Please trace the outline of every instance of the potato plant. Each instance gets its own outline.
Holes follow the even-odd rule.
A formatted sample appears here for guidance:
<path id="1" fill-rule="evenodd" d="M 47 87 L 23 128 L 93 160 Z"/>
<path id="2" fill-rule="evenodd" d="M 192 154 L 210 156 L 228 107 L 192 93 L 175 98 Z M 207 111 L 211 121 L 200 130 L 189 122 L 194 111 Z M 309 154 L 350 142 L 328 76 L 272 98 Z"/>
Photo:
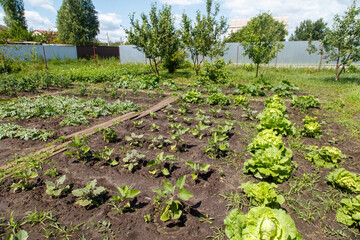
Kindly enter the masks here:
<path id="1" fill-rule="evenodd" d="M 73 190 L 72 193 L 76 198 L 77 196 L 77 200 L 75 203 L 80 205 L 84 207 L 93 206 L 97 207 L 98 206 L 102 204 L 105 193 L 106 195 L 106 190 L 103 186 L 96 187 L 97 183 L 96 179 L 93 180 L 88 182 L 86 186 L 83 188 Z"/>

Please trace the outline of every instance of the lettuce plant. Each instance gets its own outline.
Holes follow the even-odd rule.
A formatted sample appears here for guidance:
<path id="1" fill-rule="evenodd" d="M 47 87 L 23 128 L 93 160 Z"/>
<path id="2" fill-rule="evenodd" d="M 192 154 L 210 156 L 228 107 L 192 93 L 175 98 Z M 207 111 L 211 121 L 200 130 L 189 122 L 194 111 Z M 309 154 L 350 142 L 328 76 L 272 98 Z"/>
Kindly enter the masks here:
<path id="1" fill-rule="evenodd" d="M 257 118 L 259 119 L 259 123 L 260 123 L 257 127 L 259 131 L 266 129 L 272 129 L 278 133 L 278 134 L 285 135 L 292 135 L 294 134 L 296 130 L 295 128 L 288 119 L 286 115 L 280 110 L 276 108 L 265 108 L 262 112 L 258 114 Z"/>
<path id="2" fill-rule="evenodd" d="M 286 113 L 286 108 L 285 101 L 278 96 L 279 95 L 275 95 L 270 97 L 265 101 L 265 108 L 274 108 L 279 110 L 284 113 L 285 111 Z"/>
<path id="3" fill-rule="evenodd" d="M 278 186 L 274 183 L 261 182 L 257 184 L 256 184 L 251 181 L 244 183 L 239 188 L 243 189 L 247 197 L 251 203 L 252 205 L 266 207 L 264 206 L 273 207 L 278 207 L 282 204 L 283 204 L 285 200 L 283 196 L 281 195 L 277 195 L 277 194 L 275 190 Z"/>
<path id="4" fill-rule="evenodd" d="M 249 103 L 248 98 L 245 96 L 240 96 L 242 95 L 238 96 L 235 98 L 234 99 L 234 105 L 246 107 L 250 104 Z"/>
<path id="5" fill-rule="evenodd" d="M 30 180 L 35 178 L 38 177 L 38 173 L 34 171 L 34 173 L 31 168 L 26 168 L 22 171 L 20 171 L 13 174 L 13 178 L 20 178 L 20 179 L 17 183 L 13 183 L 11 186 L 11 187 L 15 193 L 16 192 L 19 190 L 23 191 L 31 189 L 34 187 L 34 184 L 33 184 L 29 182 Z"/>
<path id="6" fill-rule="evenodd" d="M 109 143 L 111 142 L 115 142 L 117 138 L 117 134 L 115 130 L 113 129 L 115 128 L 107 128 L 103 130 L 103 138 L 105 142 Z"/>
<path id="7" fill-rule="evenodd" d="M 253 142 L 248 145 L 247 149 L 248 149 L 250 153 L 254 153 L 259 150 L 263 150 L 272 146 L 281 149 L 285 148 L 283 143 L 282 138 L 280 135 L 276 135 L 275 131 L 271 129 L 266 129 L 258 133 L 257 137 L 253 139 Z"/>
<path id="8" fill-rule="evenodd" d="M 202 102 L 202 94 L 195 89 L 190 89 L 182 96 L 182 100 L 189 103 L 198 103 Z"/>
<path id="9" fill-rule="evenodd" d="M 131 143 L 129 144 L 131 145 L 138 146 L 142 146 L 143 142 L 142 138 L 143 138 L 144 135 L 142 134 L 138 135 L 133 132 L 132 131 L 131 136 L 125 136 L 125 140 Z"/>
<path id="10" fill-rule="evenodd" d="M 230 100 L 228 96 L 222 93 L 215 93 L 206 98 L 207 104 L 211 105 L 215 105 L 226 106 L 231 104 Z"/>
<path id="11" fill-rule="evenodd" d="M 302 236 L 298 232 L 291 216 L 287 215 L 285 211 L 281 209 L 273 209 L 266 207 L 254 207 L 245 215 L 237 209 L 233 209 L 225 219 L 224 222 L 226 224 L 225 233 L 230 240 L 240 240 L 244 239 L 249 240 L 302 240 Z"/>
<path id="12" fill-rule="evenodd" d="M 88 182 L 86 186 L 83 188 L 73 190 L 72 193 L 75 197 L 78 197 L 78 199 L 75 203 L 80 205 L 84 207 L 90 206 L 91 205 L 98 206 L 103 202 L 103 198 L 106 193 L 106 189 L 102 186 L 96 187 L 97 181 L 96 179 L 93 180 Z"/>
<path id="13" fill-rule="evenodd" d="M 334 187 L 338 187 L 349 191 L 353 193 L 359 193 L 360 191 L 360 176 L 347 170 L 343 168 L 339 168 L 332 172 L 327 175 L 326 180 Z"/>
<path id="14" fill-rule="evenodd" d="M 170 139 L 165 138 L 161 135 L 157 136 L 159 137 L 155 137 L 150 141 L 153 142 L 149 145 L 149 149 L 153 148 L 154 149 L 161 149 L 173 143 L 169 140 Z"/>
<path id="15" fill-rule="evenodd" d="M 313 117 L 305 116 L 304 120 L 303 118 L 302 120 L 304 125 L 304 129 L 302 131 L 302 135 L 307 137 L 316 138 L 320 138 L 322 133 L 321 129 L 321 125 L 316 121 L 317 119 L 317 117 Z"/>
<path id="16" fill-rule="evenodd" d="M 334 147 L 324 146 L 320 149 L 319 150 L 317 146 L 312 145 L 307 148 L 308 152 L 306 156 L 306 159 L 318 166 L 326 168 L 333 168 L 337 167 L 340 159 L 341 158 L 345 157 L 340 150 Z"/>
<path id="17" fill-rule="evenodd" d="M 342 199 L 340 203 L 340 206 L 337 211 L 336 216 L 336 220 L 339 222 L 348 226 L 353 226 L 360 227 L 360 195 L 358 195 L 354 198 L 350 199 Z"/>
<path id="18" fill-rule="evenodd" d="M 177 198 L 178 198 L 184 201 L 187 201 L 194 196 L 193 194 L 184 188 L 186 180 L 186 175 L 179 178 L 174 186 L 170 182 L 163 180 L 163 189 L 155 189 L 152 191 L 158 194 L 155 198 L 154 201 L 157 207 L 161 208 L 161 212 L 160 219 L 165 222 L 171 219 L 178 219 L 182 216 L 182 212 L 181 208 L 182 204 Z"/>
<path id="19" fill-rule="evenodd" d="M 192 129 L 190 129 L 190 131 L 193 135 L 197 137 L 201 140 L 204 135 L 203 131 L 204 131 L 211 126 L 208 126 L 202 123 L 202 121 L 199 121 L 198 125 L 197 125 Z"/>
<path id="20" fill-rule="evenodd" d="M 292 152 L 289 148 L 280 149 L 276 147 L 272 146 L 263 150 L 259 150 L 252 154 L 252 158 L 245 162 L 243 172 L 246 173 L 252 173 L 256 178 L 261 179 L 271 179 L 276 182 L 280 183 L 289 178 L 294 168 L 294 166 L 291 161 L 292 157 Z"/>
<path id="21" fill-rule="evenodd" d="M 303 110 L 305 110 L 309 108 L 314 108 L 318 107 L 319 103 L 319 100 L 315 98 L 311 95 L 307 96 L 297 96 L 293 97 L 293 98 L 291 102 L 292 105 Z"/>

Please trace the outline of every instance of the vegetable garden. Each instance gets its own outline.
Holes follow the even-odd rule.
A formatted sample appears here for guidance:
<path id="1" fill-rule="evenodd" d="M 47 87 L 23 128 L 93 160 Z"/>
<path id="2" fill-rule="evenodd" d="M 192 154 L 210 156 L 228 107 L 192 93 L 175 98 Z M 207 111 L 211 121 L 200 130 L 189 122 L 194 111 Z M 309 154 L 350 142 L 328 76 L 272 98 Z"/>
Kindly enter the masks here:
<path id="1" fill-rule="evenodd" d="M 124 65 L 118 68 L 101 66 L 84 67 L 35 73 L 27 77 L 17 74 L 2 77 L 1 97 L 0 110 L 0 237 L 6 239 L 144 239 L 224 239 L 358 239 L 360 219 L 360 165 L 360 145 L 357 126 L 341 120 L 348 103 L 339 98 L 329 98 L 315 88 L 316 84 L 295 79 L 299 76 L 323 81 L 311 72 L 298 73 L 294 76 L 285 69 L 274 69 L 269 75 L 254 79 L 248 76 L 248 67 L 227 67 L 218 63 L 219 69 L 208 68 L 196 78 L 189 69 L 182 69 L 176 74 L 151 75 L 147 65 Z M 132 118 L 122 121 L 111 120 L 134 111 Z M 85 132 L 104 122 L 111 122 L 111 126 Z M 358 87 L 358 80 L 353 79 L 348 88 Z M 170 102 L 153 111 L 152 105 Z M 331 78 L 325 69 L 323 79 Z M 75 134 L 82 131 L 86 134 Z"/>

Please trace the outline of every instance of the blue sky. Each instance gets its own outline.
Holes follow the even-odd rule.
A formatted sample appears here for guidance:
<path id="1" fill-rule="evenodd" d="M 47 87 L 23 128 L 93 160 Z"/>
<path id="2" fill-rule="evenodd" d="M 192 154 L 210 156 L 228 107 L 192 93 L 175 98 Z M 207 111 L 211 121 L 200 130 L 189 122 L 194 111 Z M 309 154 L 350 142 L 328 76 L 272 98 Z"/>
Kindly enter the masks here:
<path id="1" fill-rule="evenodd" d="M 300 22 L 306 19 L 316 20 L 322 17 L 327 22 L 331 24 L 333 16 L 337 13 L 341 15 L 352 2 L 352 0 L 255 0 L 251 1 L 245 0 L 217 0 L 220 4 L 220 14 L 227 18 L 229 23 L 232 18 L 248 18 L 260 13 L 269 11 L 274 16 L 289 16 L 289 34 L 293 32 Z M 98 12 L 98 16 L 100 23 L 100 33 L 97 38 L 101 41 L 106 41 L 106 34 L 109 34 L 110 41 L 118 41 L 126 37 L 124 31 L 119 25 L 129 28 L 129 15 L 134 11 L 137 19 L 142 12 L 148 14 L 152 1 L 140 0 L 93 0 L 93 3 Z M 56 28 L 56 14 L 62 3 L 62 0 L 24 0 L 24 3 L 28 25 L 32 29 L 47 30 Z M 203 13 L 205 9 L 205 0 L 157 0 L 159 8 L 164 3 L 171 4 L 173 13 L 179 22 L 184 10 L 190 17 L 194 18 L 197 10 L 200 9 Z M 4 14 L 2 9 L 0 9 L 0 24 L 3 24 L 3 18 Z M 359 6 L 359 0 L 357 0 L 357 6 Z"/>

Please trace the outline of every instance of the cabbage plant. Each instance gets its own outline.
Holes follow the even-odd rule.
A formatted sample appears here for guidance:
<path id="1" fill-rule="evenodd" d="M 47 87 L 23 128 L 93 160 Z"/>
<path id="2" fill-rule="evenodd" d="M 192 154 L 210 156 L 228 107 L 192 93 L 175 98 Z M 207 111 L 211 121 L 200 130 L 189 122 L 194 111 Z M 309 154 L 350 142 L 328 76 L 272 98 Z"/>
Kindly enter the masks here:
<path id="1" fill-rule="evenodd" d="M 291 216 L 287 215 L 285 211 L 281 209 L 273 209 L 266 207 L 254 207 L 245 215 L 237 209 L 233 209 L 225 219 L 224 222 L 226 224 L 225 233 L 230 240 L 244 240 L 242 239 L 251 240 L 302 240 L 302 236 L 297 230 L 294 222 Z"/>
<path id="2" fill-rule="evenodd" d="M 343 168 L 339 168 L 332 172 L 327 175 L 326 179 L 333 187 L 337 187 L 348 190 L 349 191 L 353 193 L 359 193 L 360 191 L 360 176 L 347 170 Z"/>

